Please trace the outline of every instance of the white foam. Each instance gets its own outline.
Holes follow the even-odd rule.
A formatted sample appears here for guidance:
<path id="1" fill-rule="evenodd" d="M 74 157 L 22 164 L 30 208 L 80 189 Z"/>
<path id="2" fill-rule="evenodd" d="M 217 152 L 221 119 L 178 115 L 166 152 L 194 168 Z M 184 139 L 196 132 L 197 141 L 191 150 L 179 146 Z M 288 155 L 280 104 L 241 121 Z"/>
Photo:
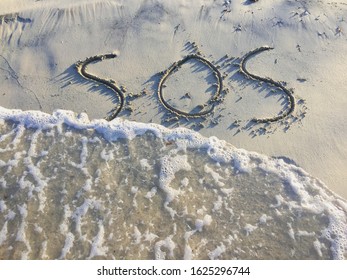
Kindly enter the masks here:
<path id="1" fill-rule="evenodd" d="M 70 162 L 71 165 L 82 170 L 83 171 L 85 171 L 84 167 L 85 167 L 87 161 L 88 153 L 87 142 L 88 144 L 88 138 L 86 137 L 82 137 L 80 141 L 81 141 L 82 147 L 80 155 L 80 163 L 76 163 L 71 161 Z"/>
<path id="2" fill-rule="evenodd" d="M 134 234 L 133 232 L 134 242 L 136 244 L 140 244 L 142 236 L 141 232 L 139 230 L 135 225 L 134 227 Z"/>
<path id="3" fill-rule="evenodd" d="M 155 187 L 153 187 L 150 191 L 146 193 L 145 198 L 150 199 L 150 200 L 155 196 L 157 192 L 157 188 Z"/>
<path id="4" fill-rule="evenodd" d="M 207 215 L 204 216 L 203 222 L 204 226 L 208 226 L 211 225 L 211 224 L 213 220 L 211 216 L 207 214 Z"/>
<path id="5" fill-rule="evenodd" d="M 112 151 L 108 152 L 107 153 L 106 149 L 103 149 L 101 153 L 100 152 L 100 157 L 106 161 L 110 161 L 114 160 L 114 156 Z"/>
<path id="6" fill-rule="evenodd" d="M 72 214 L 71 210 L 70 209 L 69 205 L 64 205 L 64 214 L 63 219 L 59 227 L 61 234 L 65 235 L 67 234 L 69 229 L 68 228 L 68 221 Z"/>
<path id="7" fill-rule="evenodd" d="M 37 224 L 34 225 L 34 230 L 38 233 L 42 233 L 43 232 L 43 228 L 41 227 Z"/>
<path id="8" fill-rule="evenodd" d="M 34 191 L 37 192 L 38 197 L 39 201 L 39 211 L 43 212 L 46 203 L 45 188 L 48 184 L 49 180 L 49 178 L 45 178 L 41 172 L 39 166 L 35 165 L 32 159 L 33 157 L 37 156 L 36 148 L 37 146 L 38 138 L 42 130 L 38 128 L 34 133 L 31 138 L 30 146 L 27 155 L 28 156 L 24 158 L 24 163 L 25 163 L 29 174 L 32 176 L 35 181 L 35 185 L 34 185 L 30 187 L 34 187 Z"/>
<path id="9" fill-rule="evenodd" d="M 259 223 L 261 224 L 265 224 L 268 222 L 266 221 L 272 220 L 272 217 L 269 216 L 265 214 L 263 214 L 259 219 Z"/>
<path id="10" fill-rule="evenodd" d="M 196 226 L 195 230 L 200 232 L 202 231 L 204 226 L 208 226 L 211 225 L 212 221 L 212 217 L 208 214 L 204 216 L 203 220 L 199 219 L 196 219 L 195 224 L 195 228 Z"/>
<path id="11" fill-rule="evenodd" d="M 6 211 L 7 209 L 7 207 L 5 201 L 1 200 L 0 201 L 0 212 L 2 213 Z"/>
<path id="12" fill-rule="evenodd" d="M 344 212 L 340 210 L 335 209 L 329 206 L 331 212 L 332 210 L 334 214 L 329 216 L 329 226 L 322 232 L 322 236 L 326 238 L 332 242 L 331 249 L 335 259 L 344 259 L 344 255 L 347 250 L 347 226 L 345 225 L 346 219 Z"/>
<path id="13" fill-rule="evenodd" d="M 6 221 L 3 226 L 0 232 L 0 246 L 6 241 L 7 237 L 8 230 L 7 227 L 8 222 Z"/>
<path id="14" fill-rule="evenodd" d="M 51 182 L 40 168 L 41 163 L 33 159 L 38 156 L 51 156 L 46 151 L 38 149 L 40 136 L 45 129 L 58 128 L 47 133 L 63 133 L 63 125 L 80 130 L 94 130 L 111 142 L 121 138 L 131 139 L 148 131 L 165 141 L 175 142 L 176 146 L 165 154 L 161 154 L 160 162 L 159 185 L 153 183 L 150 190 L 130 185 L 134 184 L 131 177 L 127 176 L 128 183 L 127 190 L 133 200 L 137 195 L 139 206 L 143 197 L 153 200 L 156 194 L 164 199 L 163 208 L 168 211 L 175 223 L 190 216 L 190 226 L 195 238 L 206 233 L 205 227 L 210 226 L 215 220 L 225 216 L 240 228 L 218 240 L 227 240 L 209 254 L 209 258 L 219 258 L 234 242 L 242 242 L 238 236 L 245 230 L 249 240 L 258 234 L 259 230 L 269 230 L 276 224 L 267 222 L 273 219 L 270 215 L 276 215 L 276 219 L 283 219 L 288 225 L 287 231 L 292 240 L 299 243 L 299 236 L 314 237 L 316 233 L 308 227 L 299 228 L 292 213 L 303 212 L 310 215 L 320 215 L 328 217 L 329 222 L 319 238 L 324 238 L 330 242 L 333 258 L 344 259 L 347 251 L 347 205 L 345 201 L 328 191 L 322 183 L 308 175 L 305 171 L 282 160 L 275 159 L 236 148 L 214 137 L 206 138 L 195 132 L 182 128 L 171 130 L 155 124 L 143 124 L 116 119 L 110 122 L 102 120 L 90 120 L 83 114 L 77 118 L 73 112 L 59 110 L 50 115 L 44 113 L 5 109 L 0 106 L 0 120 L 10 120 L 21 123 L 13 128 L 15 136 L 10 146 L 3 148 L 0 152 L 14 151 L 12 158 L 0 161 L 0 166 L 8 166 L 8 173 L 19 168 L 22 158 L 27 171 L 21 173 L 17 182 L 21 192 L 25 192 L 27 200 L 39 199 L 40 211 L 44 213 L 46 202 L 46 192 Z M 79 168 L 83 174 L 82 190 L 71 205 L 71 209 L 66 209 L 59 229 L 65 237 L 65 244 L 61 254 L 65 257 L 73 251 L 71 233 L 77 241 L 91 244 L 89 257 L 104 256 L 108 251 L 103 239 L 107 226 L 117 221 L 110 218 L 106 225 L 93 216 L 98 209 L 102 209 L 104 201 L 95 201 L 96 193 L 93 188 L 97 189 L 106 176 L 100 168 L 88 173 L 91 142 L 96 148 L 104 143 L 97 137 L 90 139 L 83 135 L 77 146 L 80 152 L 77 162 L 70 162 L 72 166 Z M 259 171 L 278 179 L 278 186 L 267 186 L 264 194 L 272 199 L 263 212 L 258 212 L 250 223 L 246 214 L 240 213 L 234 200 L 240 189 L 223 187 L 226 182 L 232 182 L 234 172 L 240 176 L 247 176 L 251 179 Z M 168 249 L 171 258 L 174 254 L 174 248 L 184 248 L 185 258 L 192 258 L 199 255 L 190 246 L 187 238 L 179 247 L 174 242 L 176 236 L 164 237 L 152 229 L 142 234 L 137 227 L 132 227 L 135 243 L 152 242 L 157 241 L 154 246 L 157 258 L 166 258 Z M 21 218 L 16 236 L 17 241 L 27 243 L 27 250 L 23 253 L 23 257 L 30 257 L 30 248 L 27 238 L 27 202 L 18 207 Z M 187 149 L 198 151 L 202 157 L 207 155 L 209 161 L 202 163 L 202 170 L 210 176 L 194 179 L 192 170 L 201 171 L 193 164 Z M 111 166 L 115 160 L 120 162 L 124 160 L 116 157 L 117 150 L 104 146 L 99 151 L 102 164 Z M 13 206 L 0 200 L 0 212 L 5 216 L 8 230 L 16 215 Z M 26 126 L 36 129 L 31 136 L 29 152 L 15 150 L 23 142 Z M 98 226 L 98 233 L 93 237 L 88 237 L 83 228 L 84 221 L 87 225 L 91 218 Z M 154 159 L 138 159 L 141 169 L 146 171 L 155 169 L 150 164 Z M 320 257 L 326 254 L 324 247 L 312 240 L 315 249 Z M 190 199 L 196 199 L 208 191 L 210 196 L 190 206 Z M 4 178 L 0 178 L 0 189 L 7 189 L 9 185 Z M 117 200 L 117 212 L 132 205 L 123 205 L 121 200 Z M 114 187 L 113 182 L 107 182 L 108 197 L 111 201 L 111 191 Z M 66 197 L 72 190 L 65 188 L 61 193 Z M 68 133 L 73 140 L 75 134 L 71 129 Z M 209 180 L 213 180 L 218 188 L 214 189 Z M 41 224 L 34 228 L 45 230 Z M 239 222 L 240 216 L 245 221 L 243 225 Z M 111 216 L 112 212 L 108 210 L 106 216 Z M 256 177 L 252 184 L 262 177 Z M 257 227 L 267 224 L 256 231 Z M 196 180 L 202 185 L 196 186 Z M 205 241 L 201 239 L 199 247 Z M 204 192 L 198 193 L 198 188 Z M 165 146 L 161 152 L 165 153 Z M 288 221 L 288 215 L 292 220 Z M 4 226 L 1 232 L 5 232 Z"/>
<path id="15" fill-rule="evenodd" d="M 83 238 L 81 229 L 82 221 L 83 216 L 85 216 L 87 212 L 92 205 L 93 202 L 89 199 L 86 199 L 81 206 L 77 207 L 72 216 L 74 218 L 75 222 L 76 231 L 78 232 L 81 238 Z"/>
<path id="16" fill-rule="evenodd" d="M 295 233 L 291 223 L 287 223 L 287 225 L 289 229 L 288 228 L 288 233 L 291 239 L 295 240 Z"/>
<path id="17" fill-rule="evenodd" d="M 42 250 L 41 259 L 44 260 L 48 260 L 49 258 L 49 256 L 47 254 L 47 242 L 48 244 L 47 240 L 44 240 L 42 243 Z"/>
<path id="18" fill-rule="evenodd" d="M 184 254 L 183 259 L 185 260 L 189 260 L 193 259 L 193 253 L 192 249 L 186 241 L 186 243 L 184 249 Z"/>
<path id="19" fill-rule="evenodd" d="M 319 257 L 322 257 L 323 256 L 322 251 L 322 246 L 321 242 L 317 239 L 313 242 L 313 246 Z"/>
<path id="20" fill-rule="evenodd" d="M 203 220 L 199 219 L 198 218 L 195 222 L 195 227 L 197 231 L 201 232 L 203 228 L 204 224 Z"/>
<path id="21" fill-rule="evenodd" d="M 233 193 L 234 189 L 232 188 L 221 188 L 221 190 L 220 188 L 221 192 L 227 196 L 229 196 Z"/>
<path id="22" fill-rule="evenodd" d="M 148 163 L 148 159 L 144 159 L 146 158 L 140 160 L 141 169 L 142 168 L 144 170 L 151 170 L 152 168 L 152 166 Z"/>
<path id="23" fill-rule="evenodd" d="M 27 250 L 22 252 L 22 259 L 27 259 L 31 251 L 31 248 L 28 240 L 26 236 L 26 232 L 27 224 L 26 219 L 28 215 L 27 206 L 26 204 L 21 205 L 23 206 L 18 205 L 17 207 L 22 218 L 21 222 L 16 235 L 16 241 L 23 242 L 25 245 Z"/>
<path id="24" fill-rule="evenodd" d="M 221 245 L 217 246 L 214 250 L 208 253 L 208 255 L 211 260 L 215 260 L 219 258 L 226 250 L 226 247 L 222 242 Z"/>
<path id="25" fill-rule="evenodd" d="M 21 125 L 18 125 L 15 130 L 15 138 L 13 139 L 11 144 L 16 148 L 20 142 L 20 140 L 22 137 L 25 131 L 25 127 L 22 123 Z M 0 105 L 0 115 L 1 113 L 1 109 L 2 109 Z"/>
<path id="26" fill-rule="evenodd" d="M 276 202 L 276 204 L 270 206 L 276 208 L 281 206 L 284 201 L 284 197 L 283 199 L 282 195 L 277 195 L 275 196 Z"/>
<path id="27" fill-rule="evenodd" d="M 188 187 L 189 183 L 189 179 L 186 177 L 182 179 L 181 182 L 181 186 L 184 187 Z"/>
<path id="28" fill-rule="evenodd" d="M 87 192 L 91 191 L 93 184 L 92 179 L 90 178 L 88 178 L 82 188 L 83 190 Z"/>
<path id="29" fill-rule="evenodd" d="M 314 236 L 317 235 L 313 232 L 309 232 L 302 230 L 298 230 L 296 234 L 296 236 Z"/>
<path id="30" fill-rule="evenodd" d="M 91 259 L 96 256 L 105 256 L 108 250 L 108 248 L 104 246 L 103 247 L 104 240 L 104 236 L 105 232 L 104 227 L 102 221 L 99 221 L 98 226 L 98 232 L 96 236 L 93 239 L 90 252 L 89 259 Z"/>
<path id="31" fill-rule="evenodd" d="M 161 160 L 161 168 L 160 172 L 159 183 L 160 189 L 164 191 L 166 195 L 166 198 L 164 206 L 166 210 L 168 210 L 172 218 L 176 215 L 176 211 L 169 207 L 169 203 L 173 201 L 180 193 L 180 190 L 170 187 L 170 183 L 175 177 L 175 173 L 182 170 L 186 171 L 190 171 L 191 167 L 187 160 L 189 159 L 186 154 L 184 155 L 172 155 L 164 156 Z"/>
<path id="32" fill-rule="evenodd" d="M 172 236 L 168 236 L 166 239 L 158 241 L 155 245 L 154 251 L 155 253 L 155 259 L 158 260 L 164 260 L 166 257 L 166 252 L 161 249 L 163 247 L 169 250 L 169 256 L 172 257 L 174 256 L 174 252 L 173 252 L 176 246 L 172 239 Z"/>
<path id="33" fill-rule="evenodd" d="M 132 186 L 131 189 L 131 193 L 136 194 L 137 193 L 139 188 L 135 186 Z"/>
<path id="34" fill-rule="evenodd" d="M 233 154 L 233 158 L 234 168 L 238 171 L 248 173 L 250 173 L 255 165 L 253 164 L 251 164 L 250 154 L 246 150 L 240 149 L 239 150 L 235 150 Z"/>
<path id="35" fill-rule="evenodd" d="M 211 175 L 215 182 L 217 186 L 222 187 L 226 184 L 221 180 L 225 180 L 220 174 L 214 171 L 206 164 L 204 166 L 204 170 L 207 174 Z"/>
<path id="36" fill-rule="evenodd" d="M 9 221 L 14 219 L 16 215 L 17 214 L 13 211 L 11 210 L 10 209 L 5 217 L 7 221 L 8 220 Z"/>
<path id="37" fill-rule="evenodd" d="M 65 259 L 67 255 L 73 246 L 74 241 L 75 239 L 74 235 L 70 232 L 66 234 L 65 243 L 60 255 L 59 259 Z"/>
<path id="38" fill-rule="evenodd" d="M 145 234 L 144 232 L 144 240 L 149 242 L 153 242 L 155 239 L 159 238 L 158 235 L 155 234 L 148 231 L 147 230 Z"/>
<path id="39" fill-rule="evenodd" d="M 246 233 L 247 236 L 251 234 L 252 232 L 258 228 L 259 227 L 250 224 L 246 224 L 244 227 L 244 229 Z"/>
<path id="40" fill-rule="evenodd" d="M 25 231 L 27 225 L 26 222 L 26 218 L 28 214 L 27 210 L 27 206 L 28 205 L 24 204 L 21 206 L 18 205 L 18 209 L 22 218 L 22 221 L 19 227 L 16 237 L 16 241 L 21 241 L 25 243 L 26 242 L 26 238 Z"/>
<path id="41" fill-rule="evenodd" d="M 223 205 L 223 201 L 221 196 L 218 196 L 218 200 L 214 202 L 213 210 L 214 212 L 218 212 L 222 207 Z"/>

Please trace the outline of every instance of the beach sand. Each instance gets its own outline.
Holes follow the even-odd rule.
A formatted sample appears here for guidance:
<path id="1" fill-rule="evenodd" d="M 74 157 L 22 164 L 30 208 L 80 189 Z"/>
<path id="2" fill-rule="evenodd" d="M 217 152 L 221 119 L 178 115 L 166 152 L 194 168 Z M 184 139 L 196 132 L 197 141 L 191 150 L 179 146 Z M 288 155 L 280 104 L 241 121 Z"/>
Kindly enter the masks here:
<path id="1" fill-rule="evenodd" d="M 88 113 L 91 118 L 101 118 L 117 105 L 117 99 L 113 92 L 82 78 L 75 72 L 74 63 L 89 56 L 117 51 L 120 55 L 116 59 L 93 65 L 88 69 L 101 77 L 114 79 L 118 84 L 126 86 L 128 93 L 139 93 L 146 88 L 146 95 L 133 101 L 131 110 L 126 110 L 120 115 L 128 120 L 159 123 L 168 126 L 180 126 L 190 127 L 196 122 L 188 121 L 166 123 L 165 108 L 158 103 L 157 93 L 158 73 L 191 52 L 188 42 L 196 44 L 202 54 L 221 67 L 221 72 L 225 74 L 224 87 L 230 91 L 222 103 L 215 108 L 214 123 L 207 122 L 194 128 L 206 136 L 214 135 L 236 146 L 273 156 L 287 158 L 322 180 L 335 192 L 347 199 L 347 160 L 346 87 L 347 73 L 344 58 L 347 52 L 346 21 L 347 8 L 346 1 L 331 3 L 325 0 L 318 3 L 306 1 L 259 1 L 253 4 L 247 1 L 73 1 L 1 1 L 1 52 L 0 61 L 1 105 L 7 108 L 34 109 L 50 113 L 59 108 Z M 285 81 L 289 88 L 294 88 L 297 121 L 288 126 L 279 122 L 267 126 L 261 125 L 248 127 L 251 117 L 267 117 L 276 115 L 287 106 L 282 91 L 272 93 L 270 87 L 248 79 L 238 73 L 237 60 L 251 50 L 264 45 L 271 46 L 275 48 L 250 59 L 247 68 L 263 77 L 270 77 L 277 81 Z M 172 104 L 188 111 L 195 106 L 206 103 L 212 81 L 204 79 L 208 76 L 208 68 L 194 73 L 194 64 L 189 63 L 167 83 L 166 96 L 176 98 Z M 237 59 L 226 66 L 222 59 L 226 54 Z M 192 99 L 178 98 L 191 91 Z"/>
<path id="2" fill-rule="evenodd" d="M 88 71 L 103 79 L 113 79 L 118 86 L 124 89 L 125 105 L 118 117 L 138 122 L 159 124 L 171 128 L 180 126 L 193 129 L 205 136 L 215 136 L 237 147 L 278 158 L 302 168 L 312 176 L 322 180 L 335 194 L 347 199 L 347 122 L 347 65 L 344 60 L 347 53 L 347 2 L 270 0 L 253 3 L 246 1 L 203 0 L 195 1 L 148 1 L 144 0 L 116 1 L 77 0 L 45 1 L 4 0 L 0 2 L 0 97 L 0 106 L 10 109 L 39 110 L 50 114 L 57 109 L 71 110 L 77 113 L 86 112 L 91 120 L 103 118 L 119 105 L 119 98 L 112 90 L 83 77 L 77 72 L 75 64 L 91 56 L 113 53 L 118 57 L 89 65 Z M 158 99 L 158 86 L 163 72 L 173 64 L 192 53 L 201 55 L 218 68 L 223 78 L 223 98 L 214 108 L 213 113 L 205 118 L 175 118 Z M 216 78 L 210 68 L 200 61 L 195 60 L 186 63 L 166 80 L 163 90 L 167 102 L 173 107 L 185 112 L 189 112 L 207 103 L 215 93 Z M 251 119 L 273 117 L 288 109 L 289 104 L 283 91 L 267 84 L 248 78 L 239 71 L 241 58 L 249 52 L 263 46 L 274 48 L 251 57 L 247 63 L 247 68 L 251 73 L 277 81 L 282 81 L 287 89 L 292 89 L 295 100 L 295 110 L 288 118 L 270 123 L 254 123 Z"/>

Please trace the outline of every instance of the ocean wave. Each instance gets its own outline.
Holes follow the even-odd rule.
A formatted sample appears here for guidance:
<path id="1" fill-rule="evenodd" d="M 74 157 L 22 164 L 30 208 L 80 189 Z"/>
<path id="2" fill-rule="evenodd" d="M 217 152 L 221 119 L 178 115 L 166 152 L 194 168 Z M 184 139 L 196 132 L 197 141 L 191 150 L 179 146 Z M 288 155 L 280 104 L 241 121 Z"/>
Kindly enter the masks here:
<path id="1" fill-rule="evenodd" d="M 103 120 L 89 120 L 86 114 L 77 115 L 70 111 L 57 110 L 52 115 L 36 111 L 11 110 L 0 107 L 0 258 L 6 259 L 343 259 L 347 257 L 347 202 L 332 192 L 321 182 L 300 168 L 278 159 L 236 148 L 230 144 L 215 137 L 206 138 L 196 132 L 183 128 L 169 129 L 159 125 L 126 121 L 118 118 L 110 122 Z"/>

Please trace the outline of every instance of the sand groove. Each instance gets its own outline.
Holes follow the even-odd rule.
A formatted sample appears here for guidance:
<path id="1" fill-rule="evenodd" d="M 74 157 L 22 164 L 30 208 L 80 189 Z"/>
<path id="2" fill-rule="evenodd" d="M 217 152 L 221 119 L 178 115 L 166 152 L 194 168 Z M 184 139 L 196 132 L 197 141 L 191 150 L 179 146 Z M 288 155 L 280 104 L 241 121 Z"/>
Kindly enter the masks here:
<path id="1" fill-rule="evenodd" d="M 76 63 L 76 67 L 78 72 L 83 78 L 97 82 L 104 85 L 114 91 L 119 98 L 120 102 L 120 103 L 117 107 L 113 109 L 111 115 L 105 117 L 106 120 L 110 121 L 117 117 L 117 116 L 123 108 L 125 99 L 122 90 L 116 85 L 114 81 L 110 80 L 106 80 L 87 72 L 86 70 L 88 65 L 94 62 L 103 61 L 101 60 L 116 58 L 117 56 L 118 55 L 112 53 L 110 54 L 100 55 L 96 55 L 85 59 L 84 61 L 80 61 Z"/>
<path id="2" fill-rule="evenodd" d="M 159 82 L 158 89 L 158 97 L 161 104 L 168 110 L 172 113 L 178 116 L 186 117 L 191 118 L 198 118 L 212 113 L 216 104 L 219 100 L 219 97 L 221 94 L 223 86 L 223 80 L 220 72 L 216 66 L 215 66 L 209 61 L 205 58 L 199 55 L 195 54 L 190 54 L 185 57 L 181 60 L 174 63 L 165 71 L 164 71 L 162 76 Z M 209 101 L 211 108 L 195 113 L 191 113 L 185 112 L 176 108 L 172 106 L 167 102 L 163 96 L 163 86 L 168 77 L 178 69 L 185 63 L 191 59 L 195 59 L 201 62 L 213 71 L 214 74 L 217 79 L 217 89 L 213 97 Z"/>
<path id="3" fill-rule="evenodd" d="M 223 78 L 217 67 L 207 59 L 197 54 L 190 54 L 178 61 L 173 63 L 170 67 L 161 73 L 162 75 L 160 79 L 157 92 L 158 94 L 159 102 L 170 112 L 180 117 L 191 118 L 198 118 L 203 117 L 212 113 L 217 103 L 221 101 L 220 95 L 221 96 L 223 88 Z M 198 112 L 186 112 L 172 106 L 166 101 L 163 95 L 163 89 L 165 81 L 186 62 L 193 59 L 198 60 L 208 67 L 214 74 L 217 80 L 216 84 L 217 88 L 212 98 L 208 102 L 210 106 L 209 108 L 204 110 L 207 105 L 202 105 L 202 110 Z M 282 83 L 266 77 L 265 78 L 249 72 L 246 67 L 247 61 L 253 56 L 265 51 L 273 49 L 272 47 L 267 46 L 263 46 L 249 52 L 241 58 L 239 70 L 243 75 L 250 79 L 256 80 L 270 84 L 270 85 L 278 88 L 286 94 L 289 105 L 289 107 L 286 111 L 282 111 L 278 116 L 263 118 L 253 118 L 252 121 L 259 123 L 264 123 L 275 122 L 283 119 L 292 113 L 295 108 L 295 100 L 292 89 L 287 89 Z M 117 57 L 117 54 L 109 53 L 111 54 L 97 55 L 87 58 L 83 61 L 78 61 L 76 64 L 77 71 L 83 78 L 97 82 L 104 85 L 114 91 L 119 98 L 120 103 L 117 107 L 113 109 L 111 115 L 104 118 L 109 121 L 110 121 L 117 117 L 124 106 L 125 98 L 122 90 L 117 86 L 113 80 L 109 80 L 103 79 L 86 71 L 89 64 L 107 59 L 112 59 Z"/>
<path id="4" fill-rule="evenodd" d="M 249 72 L 246 67 L 247 62 L 251 57 L 260 53 L 267 50 L 271 50 L 274 48 L 267 46 L 263 46 L 249 52 L 241 59 L 239 71 L 248 78 L 256 80 L 267 83 L 282 90 L 288 97 L 289 109 L 288 109 L 277 116 L 265 118 L 253 118 L 253 121 L 260 123 L 275 122 L 285 118 L 294 111 L 295 107 L 295 99 L 292 90 L 288 90 L 281 82 L 277 82 L 270 78 L 265 78 Z"/>

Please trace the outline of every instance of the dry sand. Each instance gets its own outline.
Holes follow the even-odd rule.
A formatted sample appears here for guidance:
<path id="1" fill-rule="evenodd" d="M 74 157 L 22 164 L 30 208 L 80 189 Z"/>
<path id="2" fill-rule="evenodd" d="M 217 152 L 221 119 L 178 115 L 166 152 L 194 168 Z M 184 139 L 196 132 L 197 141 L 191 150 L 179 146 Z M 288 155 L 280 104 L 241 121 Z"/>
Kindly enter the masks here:
<path id="1" fill-rule="evenodd" d="M 274 156 L 287 158 L 323 181 L 336 193 L 347 199 L 347 123 L 347 65 L 344 60 L 347 53 L 347 0 L 335 2 L 318 1 L 263 0 L 252 4 L 248 1 L 225 0 L 175 1 L 104 1 L 90 0 L 68 1 L 1 0 L 0 5 L 0 34 L 1 38 L 0 65 L 0 105 L 7 108 L 34 109 L 50 113 L 58 108 L 88 113 L 91 118 L 101 118 L 118 104 L 113 92 L 80 77 L 73 66 L 76 62 L 92 55 L 117 52 L 119 57 L 96 64 L 87 69 L 101 77 L 114 79 L 119 84 L 127 87 L 126 95 L 146 90 L 146 95 L 131 101 L 131 109 L 124 110 L 120 116 L 135 121 L 160 123 L 170 127 L 179 125 L 193 128 L 207 136 L 214 135 L 231 143 L 235 146 Z M 216 107 L 214 115 L 200 125 L 197 120 L 174 122 L 166 122 L 167 116 L 165 108 L 158 102 L 157 88 L 160 77 L 156 74 L 188 54 L 198 51 L 192 44 L 194 42 L 202 54 L 220 68 L 224 77 L 224 88 L 229 91 L 223 102 Z M 188 111 L 208 100 L 213 80 L 207 68 L 194 62 L 185 64 L 167 83 L 165 92 L 172 105 Z M 287 82 L 288 88 L 293 88 L 297 103 L 295 114 L 297 121 L 279 122 L 268 125 L 249 125 L 251 117 L 267 117 L 276 115 L 287 106 L 282 92 L 271 92 L 271 87 L 247 79 L 238 72 L 238 59 L 251 50 L 264 45 L 273 46 L 274 50 L 260 54 L 248 62 L 248 69 L 261 76 Z M 225 54 L 236 58 L 225 63 Z M 184 98 L 188 91 L 190 98 Z"/>

